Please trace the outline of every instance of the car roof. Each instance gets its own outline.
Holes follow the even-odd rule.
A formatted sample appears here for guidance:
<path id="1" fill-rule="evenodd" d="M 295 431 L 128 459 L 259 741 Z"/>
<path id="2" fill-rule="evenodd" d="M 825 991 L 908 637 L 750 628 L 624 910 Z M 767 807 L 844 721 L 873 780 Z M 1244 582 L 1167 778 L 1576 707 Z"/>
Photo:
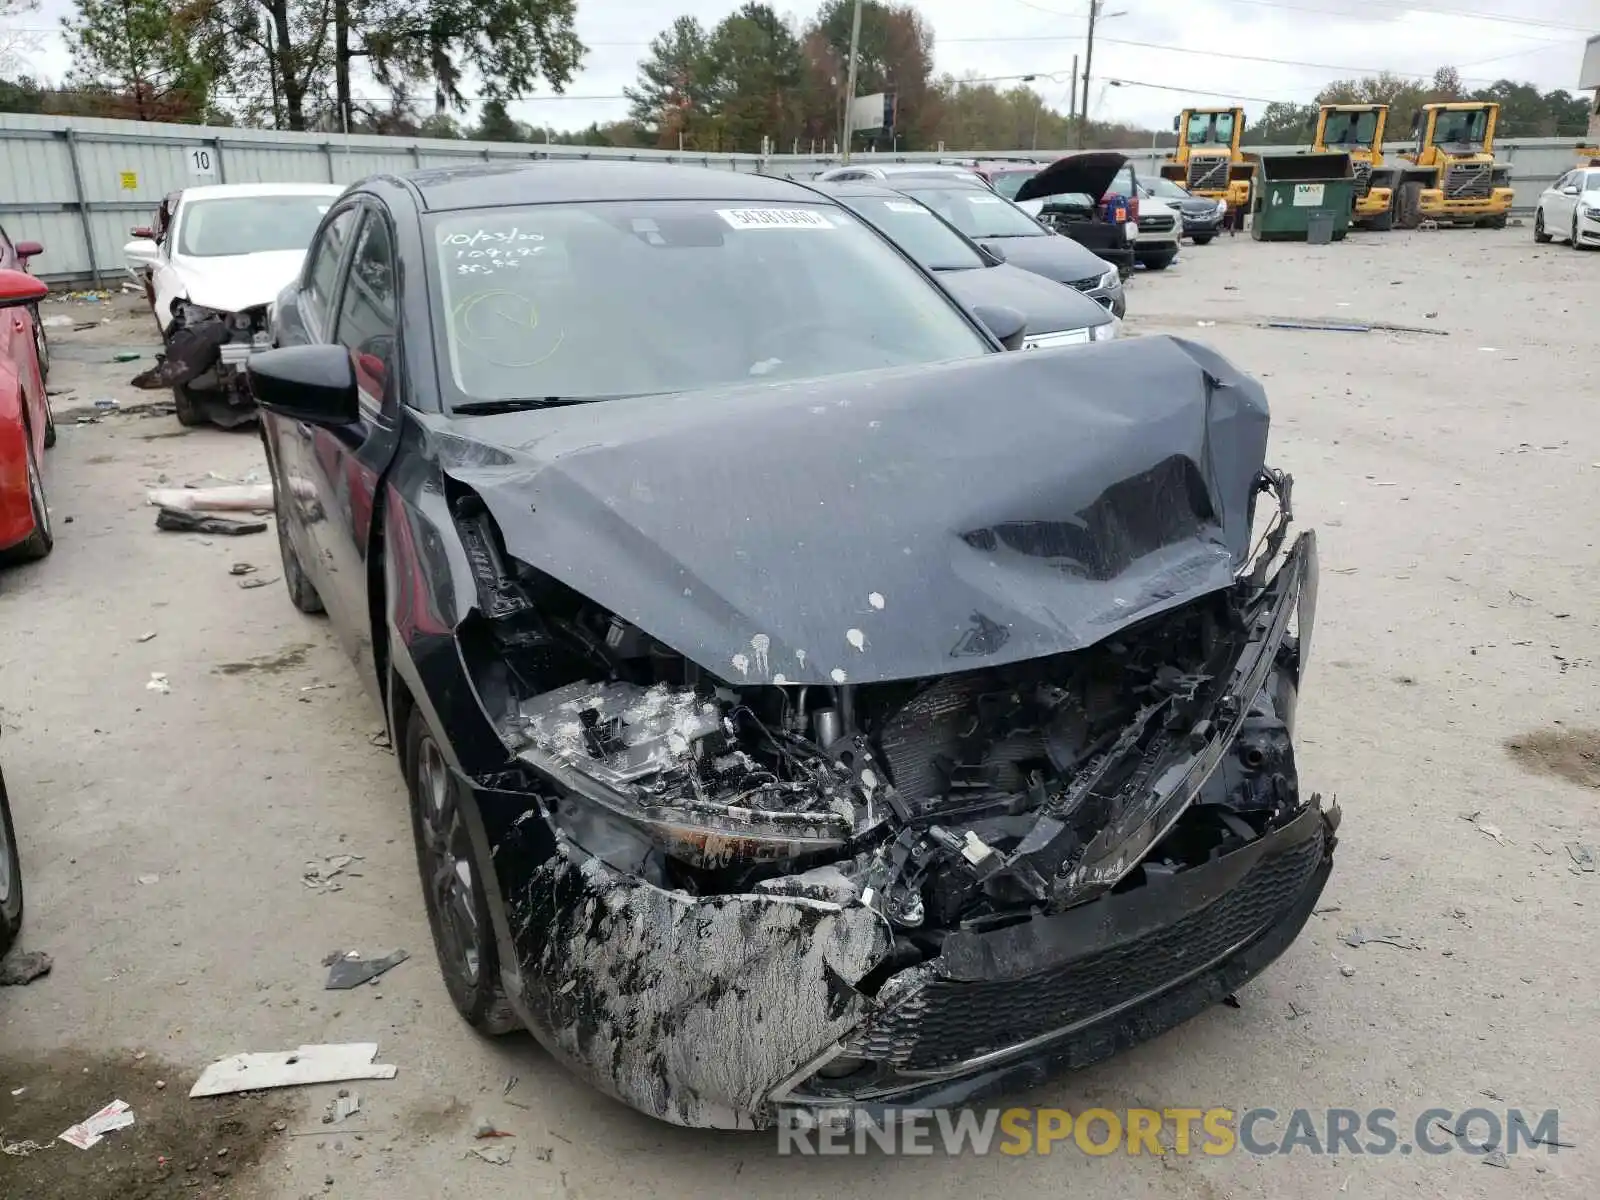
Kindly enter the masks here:
<path id="1" fill-rule="evenodd" d="M 897 199 L 904 197 L 902 192 L 883 181 L 876 181 L 870 180 L 819 180 L 811 185 L 812 189 L 829 195 L 859 198 Z"/>
<path id="2" fill-rule="evenodd" d="M 191 201 L 218 198 L 238 198 L 304 195 L 334 197 L 342 194 L 346 189 L 345 185 L 300 183 L 250 183 L 207 185 L 183 188 L 180 193 L 183 200 Z"/>
<path id="3" fill-rule="evenodd" d="M 789 180 L 733 170 L 653 162 L 604 160 L 596 161 L 546 160 L 500 164 L 426 168 L 405 173 L 401 178 L 412 187 L 427 211 L 449 211 L 526 204 L 571 203 L 618 200 L 689 200 L 818 202 L 818 193 Z"/>
<path id="4" fill-rule="evenodd" d="M 928 185 L 943 188 L 953 187 L 987 193 L 993 193 L 991 189 L 981 180 L 974 177 L 965 177 L 957 175 L 928 177 L 924 180 Z M 915 180 L 909 180 L 903 185 L 896 184 L 897 188 L 909 188 Z"/>

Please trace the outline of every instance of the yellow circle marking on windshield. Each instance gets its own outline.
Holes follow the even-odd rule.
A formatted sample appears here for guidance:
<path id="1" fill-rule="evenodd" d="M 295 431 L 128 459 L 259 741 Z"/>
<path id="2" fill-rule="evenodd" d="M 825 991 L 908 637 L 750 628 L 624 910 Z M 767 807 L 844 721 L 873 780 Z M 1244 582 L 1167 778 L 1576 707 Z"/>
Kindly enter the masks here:
<path id="1" fill-rule="evenodd" d="M 463 298 L 453 308 L 451 315 L 457 339 L 464 346 L 502 346 L 510 340 L 534 333 L 540 325 L 539 311 L 533 301 L 527 297 L 508 289 L 480 293 Z M 548 349 L 530 360 L 506 361 L 496 357 L 491 353 L 483 353 L 486 360 L 496 366 L 517 369 L 539 366 L 554 355 L 564 341 L 565 333 L 562 329 Z M 490 300 L 511 300 L 513 312 L 494 305 L 485 316 L 475 322 L 473 318 L 483 303 Z M 504 333 L 485 331 L 479 327 L 484 319 L 499 318 L 508 327 Z M 514 312 L 517 305 L 526 305 L 526 316 Z"/>

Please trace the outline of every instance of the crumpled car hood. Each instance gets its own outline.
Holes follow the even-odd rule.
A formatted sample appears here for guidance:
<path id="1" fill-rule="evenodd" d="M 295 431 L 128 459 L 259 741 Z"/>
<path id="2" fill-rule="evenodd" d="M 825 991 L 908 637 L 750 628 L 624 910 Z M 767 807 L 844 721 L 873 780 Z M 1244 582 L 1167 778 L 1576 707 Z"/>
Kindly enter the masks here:
<path id="1" fill-rule="evenodd" d="M 575 589 L 731 682 L 860 683 L 930 676 L 1080 649 L 1146 617 L 1228 586 L 1247 555 L 1253 494 L 1264 460 L 1270 418 L 1262 388 L 1206 347 L 1165 337 L 991 356 L 931 366 L 434 422 L 443 469 L 482 495 L 512 555 Z"/>
<path id="2" fill-rule="evenodd" d="M 303 250 L 261 252 L 243 255 L 204 258 L 176 257 L 172 265 L 183 282 L 185 295 L 192 303 L 222 312 L 238 312 L 270 303 L 299 272 L 305 254 Z"/>

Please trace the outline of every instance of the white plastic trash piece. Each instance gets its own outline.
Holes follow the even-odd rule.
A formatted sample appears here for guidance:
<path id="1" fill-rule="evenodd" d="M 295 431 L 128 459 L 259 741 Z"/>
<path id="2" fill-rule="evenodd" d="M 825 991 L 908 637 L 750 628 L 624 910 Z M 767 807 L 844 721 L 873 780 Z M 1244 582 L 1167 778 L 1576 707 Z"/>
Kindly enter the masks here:
<path id="1" fill-rule="evenodd" d="M 239 1054 L 219 1061 L 207 1067 L 189 1092 L 191 1098 L 276 1088 L 363 1079 L 393 1079 L 397 1073 L 396 1066 L 373 1063 L 379 1049 L 376 1043 L 304 1045 L 293 1051 Z"/>
<path id="2" fill-rule="evenodd" d="M 105 1134 L 135 1125 L 135 1118 L 130 1106 L 121 1100 L 115 1100 L 84 1121 L 70 1127 L 57 1137 L 81 1149 L 86 1150 L 97 1144 Z"/>
<path id="3" fill-rule="evenodd" d="M 170 686 L 166 674 L 161 672 L 152 672 L 145 686 L 149 690 L 165 694 L 170 693 Z"/>
<path id="4" fill-rule="evenodd" d="M 154 506 L 185 511 L 246 511 L 271 510 L 274 506 L 274 493 L 271 483 L 221 486 L 201 489 L 179 488 L 154 489 L 147 493 L 148 502 Z"/>

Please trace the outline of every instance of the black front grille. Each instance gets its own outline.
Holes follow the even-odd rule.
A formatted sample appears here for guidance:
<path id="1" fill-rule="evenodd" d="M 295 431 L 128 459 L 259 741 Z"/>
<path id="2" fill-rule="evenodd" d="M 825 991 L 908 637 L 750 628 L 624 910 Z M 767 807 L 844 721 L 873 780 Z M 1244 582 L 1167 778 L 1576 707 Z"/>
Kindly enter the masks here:
<path id="1" fill-rule="evenodd" d="M 1187 185 L 1190 191 L 1225 191 L 1229 181 L 1229 158 L 1214 156 L 1197 157 L 1191 156 L 1188 164 Z"/>
<path id="2" fill-rule="evenodd" d="M 1443 188 L 1446 199 L 1468 199 L 1485 198 L 1489 196 L 1492 184 L 1493 166 L 1489 163 L 1469 163 L 1450 165 L 1445 174 Z"/>
<path id="3" fill-rule="evenodd" d="M 1355 183 L 1355 190 L 1358 197 L 1365 197 L 1369 192 L 1371 185 L 1372 163 L 1358 160 L 1353 160 L 1352 167 Z"/>
<path id="4" fill-rule="evenodd" d="M 1095 289 L 1098 285 L 1102 276 L 1097 275 L 1069 281 L 1069 286 L 1080 291 L 1089 291 Z"/>
<path id="5" fill-rule="evenodd" d="M 1254 866 L 1233 889 L 1210 904 L 1141 939 L 1055 967 L 1050 971 L 1020 980 L 964 982 L 935 978 L 894 1007 L 876 1015 L 850 1042 L 846 1053 L 894 1065 L 904 1071 L 936 1071 L 1078 1025 L 1177 983 L 1273 926 L 1293 908 L 1321 861 L 1325 837 L 1319 825 L 1316 835 Z"/>
<path id="6" fill-rule="evenodd" d="M 1140 214 L 1139 225 L 1142 232 L 1164 232 L 1172 230 L 1175 226 L 1175 219 L 1170 214 Z"/>

